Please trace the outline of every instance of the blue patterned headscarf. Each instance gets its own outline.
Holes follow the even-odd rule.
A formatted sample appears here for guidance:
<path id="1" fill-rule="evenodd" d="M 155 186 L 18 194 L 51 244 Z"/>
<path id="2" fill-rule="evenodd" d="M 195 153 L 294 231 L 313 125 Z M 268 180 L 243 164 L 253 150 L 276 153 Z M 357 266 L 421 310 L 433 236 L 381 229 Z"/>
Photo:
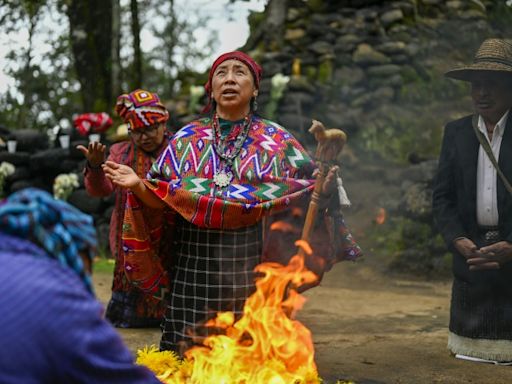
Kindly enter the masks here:
<path id="1" fill-rule="evenodd" d="M 34 188 L 27 188 L 12 194 L 0 204 L 0 231 L 31 241 L 45 250 L 49 257 L 55 259 L 62 265 L 70 268 L 78 274 L 90 292 L 93 293 L 93 289 L 90 275 L 84 270 L 84 265 L 78 251 L 84 251 L 91 260 L 97 246 L 96 234 L 92 217 L 82 212 L 64 201 L 55 199 L 47 192 Z"/>

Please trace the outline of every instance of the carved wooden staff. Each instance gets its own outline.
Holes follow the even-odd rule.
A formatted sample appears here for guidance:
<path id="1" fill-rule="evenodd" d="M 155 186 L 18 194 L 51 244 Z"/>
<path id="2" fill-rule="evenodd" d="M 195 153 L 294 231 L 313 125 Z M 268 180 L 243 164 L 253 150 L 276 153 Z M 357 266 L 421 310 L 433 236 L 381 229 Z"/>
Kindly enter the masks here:
<path id="1" fill-rule="evenodd" d="M 313 134 L 318 143 L 315 156 L 319 170 L 316 179 L 314 188 L 309 206 L 307 212 L 302 233 L 301 240 L 309 243 L 311 234 L 316 218 L 318 212 L 322 189 L 324 183 L 331 164 L 340 153 L 347 139 L 346 133 L 339 129 L 326 129 L 320 121 L 313 120 L 312 125 L 308 131 Z M 299 247 L 299 254 L 305 255 L 305 251 L 303 247 Z"/>

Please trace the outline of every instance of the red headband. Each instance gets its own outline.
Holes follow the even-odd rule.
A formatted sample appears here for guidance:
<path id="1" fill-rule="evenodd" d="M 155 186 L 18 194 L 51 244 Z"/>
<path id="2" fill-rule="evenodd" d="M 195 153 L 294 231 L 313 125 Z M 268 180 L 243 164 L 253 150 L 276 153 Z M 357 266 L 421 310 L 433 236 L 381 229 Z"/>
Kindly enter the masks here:
<path id="1" fill-rule="evenodd" d="M 212 88 L 212 81 L 213 75 L 217 67 L 222 63 L 228 60 L 237 60 L 245 64 L 250 70 L 254 80 L 255 87 L 258 89 L 262 74 L 262 69 L 258 63 L 248 55 L 246 53 L 239 51 L 233 51 L 220 55 L 214 62 L 210 70 L 208 80 L 204 87 L 205 87 L 206 93 L 208 97 L 208 102 L 203 110 L 203 114 L 209 112 L 212 106 L 211 92 Z"/>

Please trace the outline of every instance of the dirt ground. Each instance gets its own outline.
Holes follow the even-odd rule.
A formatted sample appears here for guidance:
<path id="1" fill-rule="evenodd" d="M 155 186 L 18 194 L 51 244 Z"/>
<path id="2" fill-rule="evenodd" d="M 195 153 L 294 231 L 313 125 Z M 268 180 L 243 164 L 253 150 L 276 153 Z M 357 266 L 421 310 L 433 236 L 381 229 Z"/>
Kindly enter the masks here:
<path id="1" fill-rule="evenodd" d="M 321 285 L 305 293 L 308 300 L 297 318 L 312 331 L 315 348 L 315 359 L 320 375 L 326 384 L 334 383 L 338 380 L 352 380 L 359 384 L 397 383 L 512 384 L 512 367 L 492 365 L 462 361 L 451 357 L 446 346 L 451 281 L 426 281 L 411 277 L 391 277 L 382 271 L 376 251 L 371 248 L 364 237 L 365 230 L 372 222 L 377 202 L 388 194 L 398 193 L 388 184 L 385 189 L 377 187 L 375 178 L 356 176 L 346 184 L 355 209 L 346 213 L 348 222 L 366 253 L 365 259 L 356 263 L 347 262 L 339 264 L 326 274 Z M 145 330 L 119 330 L 132 352 L 151 344 L 158 344 L 161 332 L 157 329 Z M 94 276 L 97 293 L 101 301 L 106 302 L 110 294 L 111 275 L 98 273 Z"/>
<path id="2" fill-rule="evenodd" d="M 402 279 L 391 279 L 376 272 L 364 263 L 339 264 L 327 274 L 322 284 L 306 293 L 308 300 L 297 318 L 312 331 L 315 347 L 316 361 L 320 375 L 327 383 L 335 383 L 338 379 L 353 380 L 358 384 L 397 383 L 444 383 L 507 384 L 512 383 L 512 367 L 506 367 L 461 361 L 450 356 L 446 348 L 450 282 L 426 282 Z M 151 344 L 158 344 L 160 333 L 158 329 L 118 330 L 132 351 Z M 110 275 L 104 273 L 95 275 L 95 283 L 100 301 L 109 300 Z"/>

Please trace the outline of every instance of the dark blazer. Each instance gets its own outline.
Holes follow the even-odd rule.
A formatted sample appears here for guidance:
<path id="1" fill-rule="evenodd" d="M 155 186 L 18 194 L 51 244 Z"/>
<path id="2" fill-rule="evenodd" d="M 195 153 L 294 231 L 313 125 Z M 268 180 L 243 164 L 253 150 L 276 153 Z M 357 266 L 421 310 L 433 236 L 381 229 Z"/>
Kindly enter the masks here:
<path id="1" fill-rule="evenodd" d="M 463 256 L 458 254 L 453 246 L 453 240 L 458 237 L 467 237 L 474 241 L 477 245 L 482 246 L 476 218 L 476 180 L 479 144 L 471 123 L 472 115 L 458 120 L 448 123 L 445 128 L 443 141 L 437 174 L 434 181 L 433 194 L 433 215 L 438 228 L 449 248 L 454 254 L 454 271 L 455 275 L 465 279 L 470 276 L 474 277 L 475 273 L 470 274 Z M 512 243 L 512 197 L 506 189 L 499 176 L 497 176 L 497 185 L 499 224 L 501 238 Z M 509 181 L 512 182 L 512 110 L 508 118 L 500 150 L 499 161 L 499 166 Z M 512 271 L 512 267 L 508 265 L 502 271 L 507 270 Z"/>

